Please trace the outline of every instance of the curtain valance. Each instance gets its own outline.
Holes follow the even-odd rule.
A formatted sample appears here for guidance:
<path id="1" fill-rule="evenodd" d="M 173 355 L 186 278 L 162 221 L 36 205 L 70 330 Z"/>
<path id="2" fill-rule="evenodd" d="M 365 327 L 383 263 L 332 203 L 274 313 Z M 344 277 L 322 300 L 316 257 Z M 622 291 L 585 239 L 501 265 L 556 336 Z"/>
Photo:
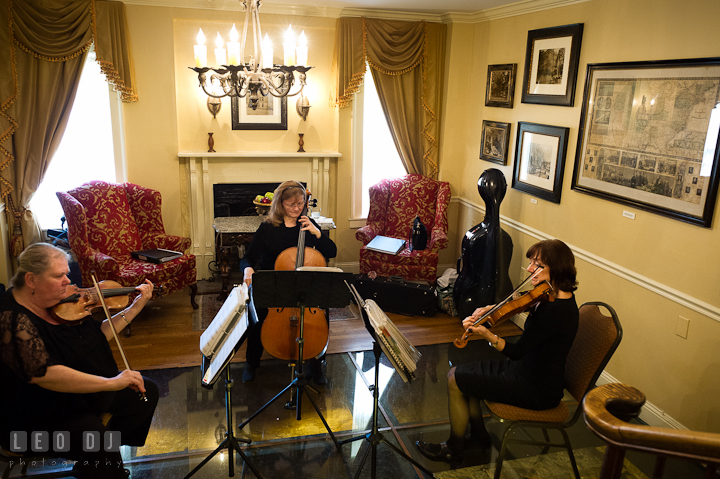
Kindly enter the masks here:
<path id="1" fill-rule="evenodd" d="M 438 138 L 445 51 L 446 25 L 426 22 L 407 22 L 360 18 L 342 18 L 337 21 L 333 68 L 333 90 L 331 94 L 331 103 L 339 107 L 347 106 L 362 83 L 367 63 L 371 67 L 382 106 L 399 153 L 407 171 L 411 173 L 418 173 L 436 179 L 438 172 Z"/>

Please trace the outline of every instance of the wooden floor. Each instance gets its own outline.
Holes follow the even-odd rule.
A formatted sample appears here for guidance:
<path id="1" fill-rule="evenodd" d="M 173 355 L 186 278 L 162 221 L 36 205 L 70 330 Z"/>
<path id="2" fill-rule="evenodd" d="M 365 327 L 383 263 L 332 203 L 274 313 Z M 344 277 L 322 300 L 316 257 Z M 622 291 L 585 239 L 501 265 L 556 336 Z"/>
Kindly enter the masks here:
<path id="1" fill-rule="evenodd" d="M 180 291 L 159 299 L 150 301 L 144 310 L 132 323 L 132 335 L 126 338 L 122 333 L 120 339 L 131 369 L 141 370 L 196 366 L 200 364 L 202 357 L 199 347 L 199 342 L 202 331 L 195 330 L 199 322 L 196 310 L 192 309 L 187 292 Z M 439 311 L 434 317 L 406 316 L 389 313 L 389 317 L 414 346 L 448 343 L 463 335 L 463 330 L 459 319 Z M 372 340 L 361 319 L 331 321 L 329 339 L 328 354 L 368 350 L 372 350 Z M 497 335 L 505 337 L 520 334 L 521 330 L 508 320 L 494 329 Z M 245 346 L 243 345 L 232 362 L 245 362 Z M 117 363 L 123 365 L 122 359 L 113 340 L 111 344 Z M 262 359 L 272 358 L 266 352 Z"/>

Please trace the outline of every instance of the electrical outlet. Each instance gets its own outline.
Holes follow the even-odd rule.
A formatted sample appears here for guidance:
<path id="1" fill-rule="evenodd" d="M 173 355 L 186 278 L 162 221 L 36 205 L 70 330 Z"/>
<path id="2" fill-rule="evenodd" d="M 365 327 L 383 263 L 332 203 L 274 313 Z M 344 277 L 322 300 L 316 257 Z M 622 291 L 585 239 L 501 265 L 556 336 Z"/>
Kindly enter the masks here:
<path id="1" fill-rule="evenodd" d="M 677 323 L 676 328 L 676 334 L 684 339 L 687 339 L 689 326 L 689 319 L 683 318 L 685 317 L 680 316 Z"/>

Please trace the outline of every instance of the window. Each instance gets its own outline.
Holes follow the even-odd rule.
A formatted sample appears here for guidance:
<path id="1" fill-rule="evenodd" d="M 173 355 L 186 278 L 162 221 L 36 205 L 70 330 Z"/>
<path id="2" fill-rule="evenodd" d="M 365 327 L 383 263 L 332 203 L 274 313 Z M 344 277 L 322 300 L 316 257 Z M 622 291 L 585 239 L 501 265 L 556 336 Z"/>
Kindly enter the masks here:
<path id="1" fill-rule="evenodd" d="M 111 105 L 111 98 L 117 98 L 117 93 L 109 93 L 109 87 L 99 65 L 95 60 L 95 53 L 92 49 L 86 58 L 76 96 L 65 132 L 42 181 L 30 202 L 30 208 L 42 229 L 59 228 L 64 213 L 56 195 L 56 191 L 66 191 L 92 180 L 117 181 L 113 135 Z M 114 113 L 120 112 L 118 107 Z"/>
<path id="2" fill-rule="evenodd" d="M 364 81 L 353 103 L 353 148 L 354 168 L 353 219 L 359 220 L 366 218 L 369 210 L 369 198 L 368 193 L 369 187 L 384 179 L 404 176 L 407 172 L 403 166 L 379 100 L 372 76 L 368 68 Z M 353 226 L 362 226 L 366 223 L 362 220 Z"/>

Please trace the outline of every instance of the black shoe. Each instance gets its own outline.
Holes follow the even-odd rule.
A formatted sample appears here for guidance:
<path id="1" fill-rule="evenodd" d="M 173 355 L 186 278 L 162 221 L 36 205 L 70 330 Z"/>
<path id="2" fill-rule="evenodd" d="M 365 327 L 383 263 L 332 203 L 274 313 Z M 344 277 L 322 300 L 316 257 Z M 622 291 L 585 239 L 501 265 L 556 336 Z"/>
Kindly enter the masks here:
<path id="1" fill-rule="evenodd" d="M 464 455 L 462 451 L 454 451 L 444 442 L 437 444 L 431 443 L 427 443 L 423 441 L 417 441 L 415 444 L 421 453 L 427 458 L 433 461 L 442 461 L 450 463 L 459 463 L 463 461 Z"/>
<path id="2" fill-rule="evenodd" d="M 242 377 L 243 382 L 250 382 L 254 380 L 255 378 L 255 368 L 251 364 L 246 362 Z"/>
<path id="3" fill-rule="evenodd" d="M 313 382 L 317 385 L 321 386 L 326 385 L 327 381 L 322 368 L 322 361 L 314 359 L 308 362 Z"/>

